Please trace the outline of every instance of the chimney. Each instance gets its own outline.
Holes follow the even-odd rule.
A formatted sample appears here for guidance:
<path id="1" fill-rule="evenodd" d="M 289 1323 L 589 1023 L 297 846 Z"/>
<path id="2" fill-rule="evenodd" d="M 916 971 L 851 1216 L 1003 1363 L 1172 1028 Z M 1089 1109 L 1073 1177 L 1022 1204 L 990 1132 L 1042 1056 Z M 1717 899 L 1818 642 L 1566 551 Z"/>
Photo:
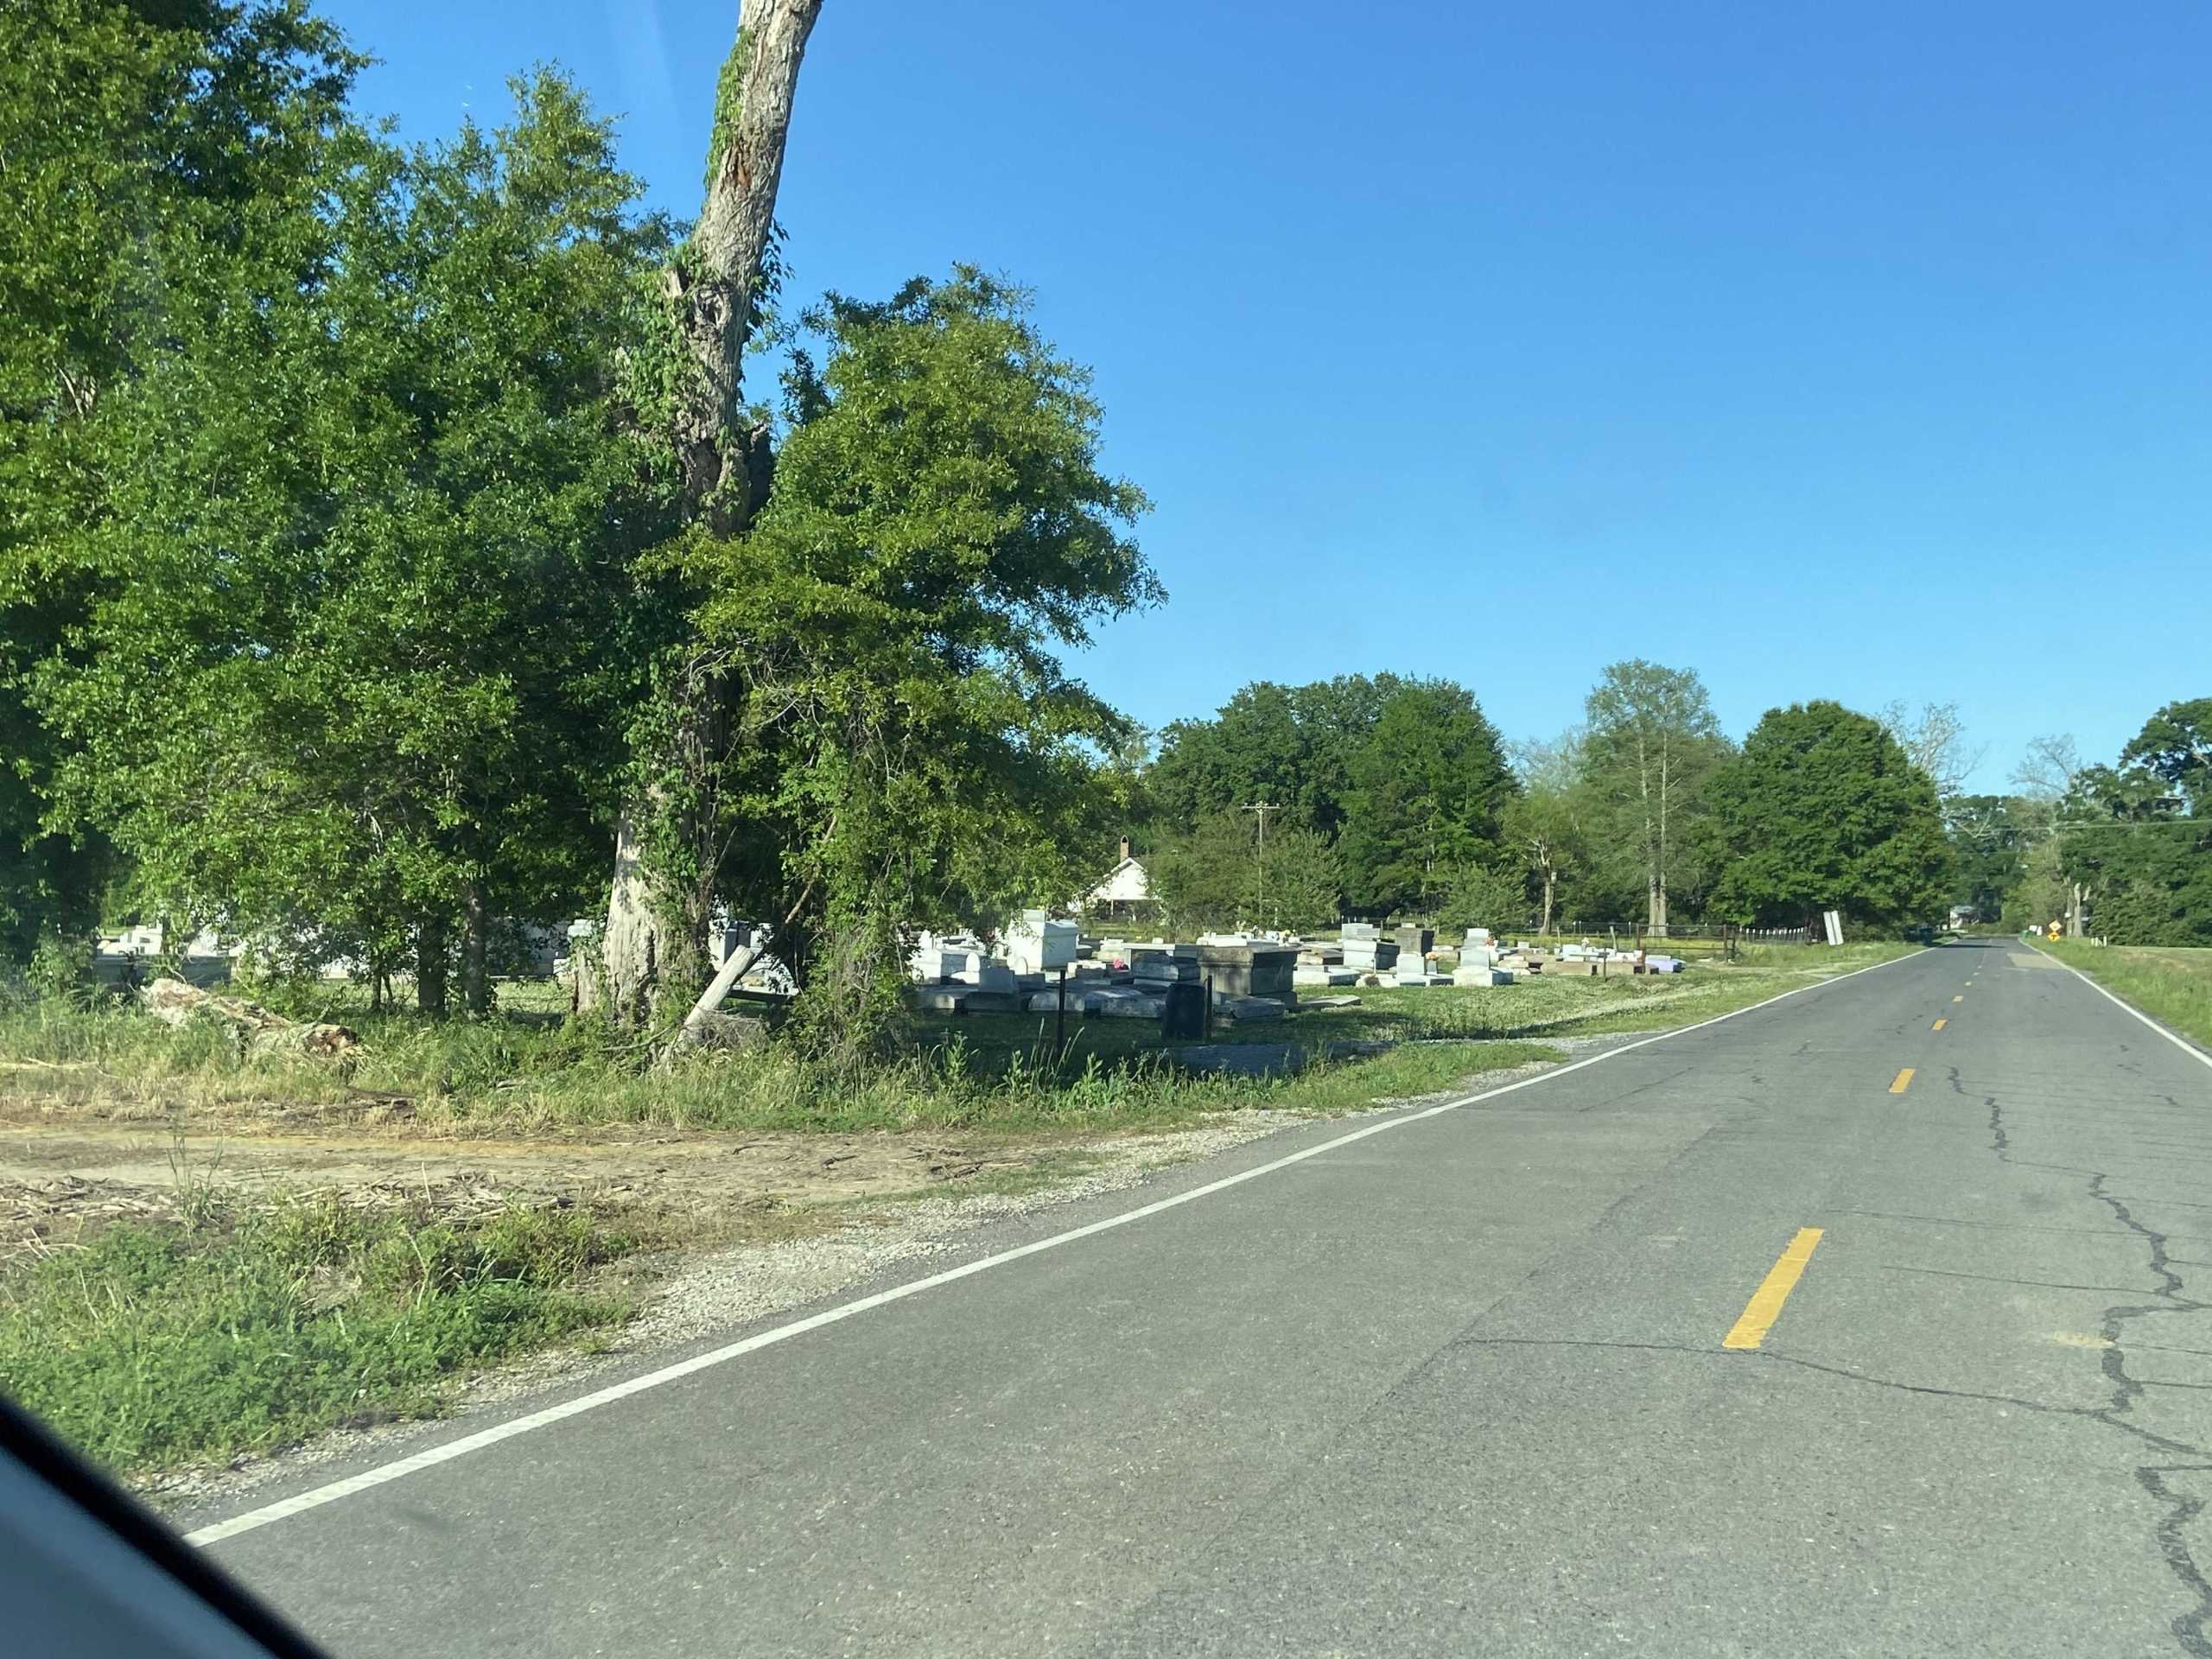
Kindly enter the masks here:
<path id="1" fill-rule="evenodd" d="M 1121 839 L 1121 859 L 1125 861 L 1131 858 L 1131 845 L 1129 838 L 1125 835 Z"/>

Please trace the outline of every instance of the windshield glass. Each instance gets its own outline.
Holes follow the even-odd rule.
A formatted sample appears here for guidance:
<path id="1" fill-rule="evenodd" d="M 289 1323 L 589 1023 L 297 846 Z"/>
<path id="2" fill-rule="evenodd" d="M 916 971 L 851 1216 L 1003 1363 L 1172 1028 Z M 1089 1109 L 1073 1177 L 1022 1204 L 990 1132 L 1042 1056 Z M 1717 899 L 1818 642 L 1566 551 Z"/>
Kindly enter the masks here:
<path id="1" fill-rule="evenodd" d="M 1695 9 L 730 0 L 13 0 L 0 10 L 0 1389 L 331 1653 L 2212 1654 L 2212 1342 L 2201 1187 L 2212 1143 L 2212 471 L 2208 16 L 2192 8 Z"/>

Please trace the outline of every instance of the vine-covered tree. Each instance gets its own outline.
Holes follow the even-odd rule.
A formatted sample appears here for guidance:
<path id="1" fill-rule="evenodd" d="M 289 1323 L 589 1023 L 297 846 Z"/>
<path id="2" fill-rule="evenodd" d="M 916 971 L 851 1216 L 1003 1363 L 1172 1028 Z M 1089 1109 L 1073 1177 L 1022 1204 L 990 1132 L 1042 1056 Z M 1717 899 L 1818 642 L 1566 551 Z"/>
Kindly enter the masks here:
<path id="1" fill-rule="evenodd" d="M 741 849 L 725 880 L 734 903 L 779 925 L 778 951 L 800 979 L 800 1027 L 827 1046 L 872 1032 L 903 976 L 903 927 L 988 915 L 995 906 L 1063 898 L 1077 885 L 1084 825 L 1100 763 L 1130 732 L 1123 720 L 1063 668 L 1058 652 L 1085 643 L 1096 621 L 1159 601 L 1162 591 L 1126 530 L 1146 505 L 1137 489 L 1103 470 L 1088 375 L 1041 338 L 1021 291 L 964 266 L 941 284 L 916 279 L 886 303 L 831 297 L 803 319 L 816 344 L 795 351 L 774 492 L 746 534 L 683 542 L 688 580 L 710 596 L 698 620 L 730 689 L 730 758 L 717 832 Z"/>
<path id="2" fill-rule="evenodd" d="M 738 34 L 718 79 L 701 213 L 688 238 L 662 272 L 663 316 L 639 353 L 659 394 L 645 404 L 680 470 L 680 513 L 695 537 L 707 540 L 741 534 L 768 497 L 774 464 L 768 427 L 743 400 L 744 356 L 779 282 L 775 210 L 799 68 L 822 0 L 741 0 Z M 721 767 L 732 739 L 724 652 L 688 631 L 655 654 L 653 691 L 639 702 L 631 729 L 632 763 L 617 830 L 605 928 L 577 982 L 578 1005 L 626 1022 L 644 1017 L 660 1000 L 666 980 L 686 995 L 704 971 L 706 933 L 730 845 L 717 835 Z M 773 848 L 737 849 L 753 861 L 774 859 Z"/>

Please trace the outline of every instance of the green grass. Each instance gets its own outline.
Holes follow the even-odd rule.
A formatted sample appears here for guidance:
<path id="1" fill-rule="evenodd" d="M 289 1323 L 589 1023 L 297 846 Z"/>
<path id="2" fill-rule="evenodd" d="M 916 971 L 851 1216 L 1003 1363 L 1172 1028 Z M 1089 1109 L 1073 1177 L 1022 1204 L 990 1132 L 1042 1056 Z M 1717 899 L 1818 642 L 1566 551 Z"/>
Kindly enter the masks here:
<path id="1" fill-rule="evenodd" d="M 682 1128 L 861 1130 L 969 1128 L 1013 1132 L 1177 1128 L 1245 1106 L 1338 1110 L 1370 1081 L 1370 1096 L 1407 1093 L 1376 1058 L 1344 1062 L 1288 1080 L 1192 1075 L 1173 1062 L 1151 1020 L 1072 1020 L 1065 1052 L 1054 1056 L 1051 1015 L 918 1019 L 902 1052 L 861 1075 L 823 1071 L 778 1045 L 745 1054 L 702 1054 L 658 1067 L 628 1041 L 593 1024 L 563 1021 L 550 1007 L 508 1009 L 486 1020 L 435 1022 L 348 1006 L 343 987 L 291 1012 L 346 1020 L 365 1039 L 351 1074 L 296 1056 L 240 1056 L 213 1027 L 173 1030 L 126 1007 L 87 1008 L 49 1000 L 0 1009 L 0 1094 L 125 1118 L 328 1118 L 334 1109 L 372 1112 L 397 1104 L 423 1122 L 490 1132 L 635 1124 Z M 1869 944 L 1842 948 L 1752 947 L 1734 964 L 1710 958 L 1681 976 L 1530 977 L 1508 988 L 1372 988 L 1351 1008 L 1307 1010 L 1283 1021 L 1217 1027 L 1216 1042 L 1293 1044 L 1317 1055 L 1343 1043 L 1477 1042 L 1662 1028 L 1741 1007 L 1813 979 L 1903 953 L 1909 946 Z M 1471 1052 L 1459 1062 L 1471 1073 L 1488 1063 Z"/>
<path id="2" fill-rule="evenodd" d="M 2077 940 L 2040 941 L 2037 947 L 2084 974 L 2151 1015 L 2205 1046 L 2212 1047 L 2212 948 L 2098 946 Z"/>
<path id="3" fill-rule="evenodd" d="M 625 1305 L 582 1288 L 588 1270 L 632 1247 L 582 1213 L 512 1208 L 475 1223 L 456 1224 L 405 1211 L 369 1213 L 325 1198 L 268 1202 L 191 1225 L 120 1224 L 17 1257 L 0 1271 L 0 1389 L 41 1415 L 72 1443 L 119 1472 L 138 1475 L 284 1446 L 322 1428 L 438 1413 L 460 1373 L 620 1322 Z"/>
<path id="4" fill-rule="evenodd" d="M 922 1030 L 910 1051 L 859 1076 L 824 1071 L 779 1046 L 742 1054 L 697 1055 L 658 1068 L 591 1029 L 501 1021 L 434 1025 L 397 1015 L 358 1022 L 368 1047 L 349 1083 L 327 1064 L 287 1057 L 239 1057 L 226 1044 L 193 1028 L 175 1032 L 125 1007 L 92 1012 L 47 1003 L 0 1015 L 0 1096 L 90 1115 L 159 1122 L 282 1123 L 298 1116 L 327 1126 L 334 1109 L 382 1109 L 397 1099 L 423 1123 L 469 1132 L 529 1132 L 630 1124 L 688 1129 L 905 1130 L 967 1129 L 1012 1133 L 1175 1128 L 1249 1106 L 1333 1110 L 1356 1090 L 1313 1075 L 1276 1079 L 1197 1075 L 1173 1064 L 1150 1022 L 1101 1022 L 1135 1027 L 1122 1046 L 1077 1041 L 1062 1065 L 1052 1065 L 1023 1021 L 961 1023 L 970 1029 Z M 1285 1021 L 1267 1029 L 1273 1040 L 1294 1040 L 1300 1022 Z M 1313 1029 L 1321 1039 L 1358 1033 L 1326 1025 Z M 1490 1063 L 1472 1054 L 1463 1064 L 1471 1074 Z"/>

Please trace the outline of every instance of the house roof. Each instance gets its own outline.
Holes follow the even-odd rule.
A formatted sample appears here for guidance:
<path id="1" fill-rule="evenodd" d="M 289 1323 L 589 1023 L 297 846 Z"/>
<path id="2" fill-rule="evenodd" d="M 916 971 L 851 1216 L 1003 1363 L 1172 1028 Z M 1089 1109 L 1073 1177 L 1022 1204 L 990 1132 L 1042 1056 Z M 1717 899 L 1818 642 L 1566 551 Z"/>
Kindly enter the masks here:
<path id="1" fill-rule="evenodd" d="M 1088 904 L 1141 901 L 1151 899 L 1148 877 L 1142 863 L 1133 855 L 1121 860 L 1112 870 L 1084 895 L 1084 902 Z"/>

